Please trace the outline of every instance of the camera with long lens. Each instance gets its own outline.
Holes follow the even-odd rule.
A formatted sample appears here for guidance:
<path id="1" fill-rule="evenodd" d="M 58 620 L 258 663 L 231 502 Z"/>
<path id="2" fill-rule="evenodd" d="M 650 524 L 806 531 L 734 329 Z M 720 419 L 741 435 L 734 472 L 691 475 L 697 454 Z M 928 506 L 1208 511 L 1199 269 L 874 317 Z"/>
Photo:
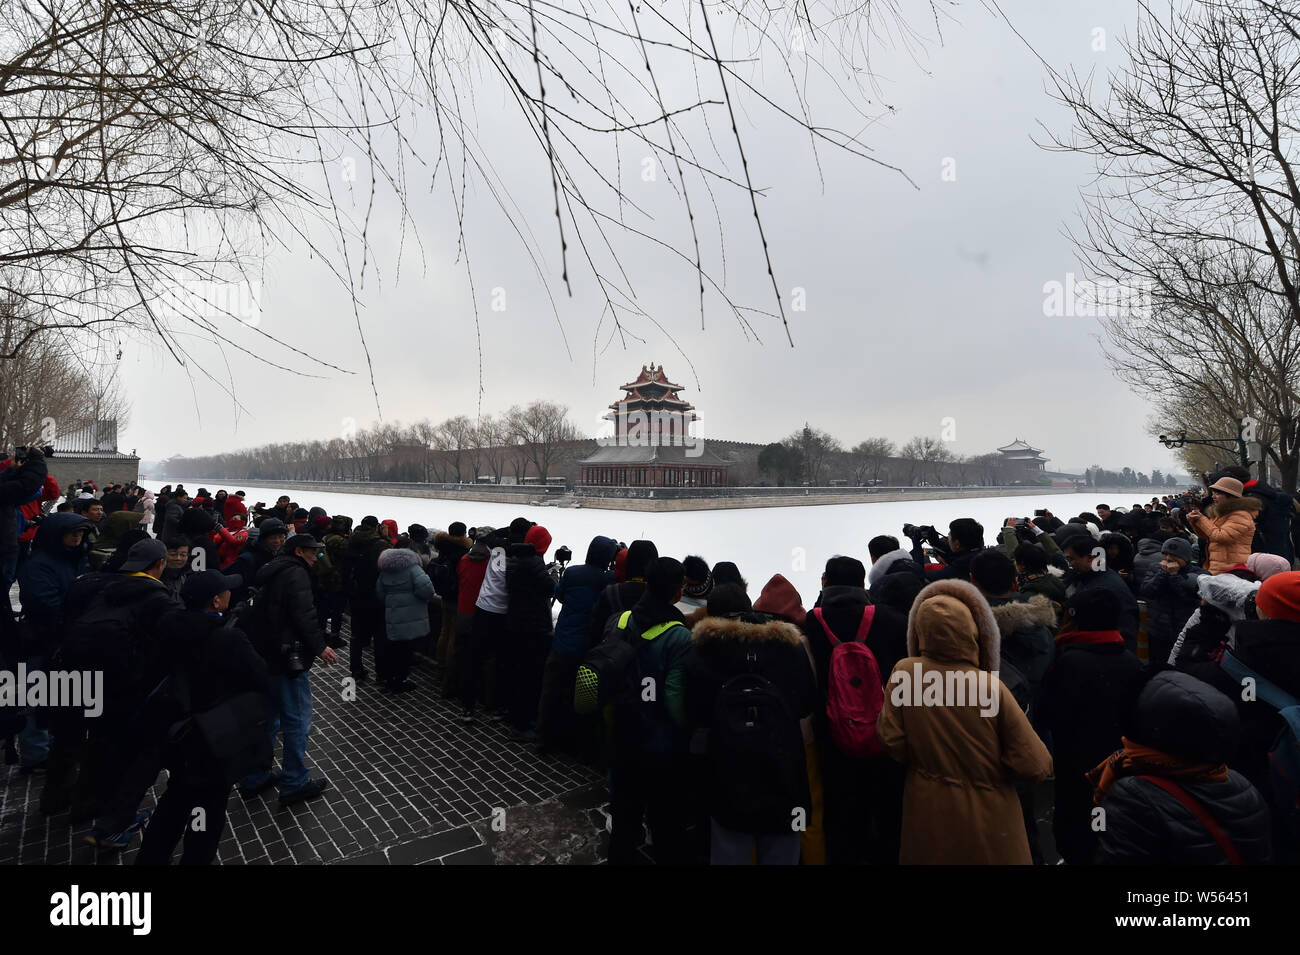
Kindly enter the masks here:
<path id="1" fill-rule="evenodd" d="M 904 535 L 910 539 L 932 544 L 936 542 L 940 536 L 932 525 L 923 525 L 906 524 L 902 526 Z"/>

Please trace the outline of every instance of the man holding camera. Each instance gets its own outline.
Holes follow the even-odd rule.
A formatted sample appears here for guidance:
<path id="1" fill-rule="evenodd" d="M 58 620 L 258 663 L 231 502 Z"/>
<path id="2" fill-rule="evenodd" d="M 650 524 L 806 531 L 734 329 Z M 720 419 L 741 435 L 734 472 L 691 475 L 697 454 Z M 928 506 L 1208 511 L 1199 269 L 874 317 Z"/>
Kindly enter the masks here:
<path id="1" fill-rule="evenodd" d="M 3 581 L 6 592 L 16 577 L 19 546 L 19 508 L 40 494 L 46 480 L 47 472 L 46 455 L 38 448 L 19 448 L 12 458 L 5 462 L 0 473 L 0 577 Z M 2 614 L 7 633 L 10 614 L 6 606 Z"/>
<path id="2" fill-rule="evenodd" d="M 972 518 L 958 518 L 950 523 L 950 533 L 945 537 L 939 535 L 933 526 L 904 525 L 904 533 L 912 542 L 912 558 L 920 567 L 927 565 L 921 544 L 928 543 L 933 548 L 932 553 L 942 561 L 943 567 L 925 571 L 926 582 L 952 578 L 965 581 L 970 579 L 970 565 L 975 556 L 984 549 L 983 526 Z"/>
<path id="3" fill-rule="evenodd" d="M 253 604 L 250 627 L 254 645 L 265 660 L 272 678 L 268 706 L 272 748 L 277 733 L 283 731 L 283 773 L 272 773 L 269 768 L 246 777 L 239 788 L 246 800 L 278 783 L 281 807 L 318 797 L 329 785 L 324 778 L 312 779 L 304 758 L 313 714 L 309 670 L 315 657 L 331 665 L 337 662 L 337 655 L 329 648 L 316 614 L 310 570 L 324 546 L 309 535 L 298 534 L 287 539 L 281 552 L 256 574 L 258 591 Z"/>

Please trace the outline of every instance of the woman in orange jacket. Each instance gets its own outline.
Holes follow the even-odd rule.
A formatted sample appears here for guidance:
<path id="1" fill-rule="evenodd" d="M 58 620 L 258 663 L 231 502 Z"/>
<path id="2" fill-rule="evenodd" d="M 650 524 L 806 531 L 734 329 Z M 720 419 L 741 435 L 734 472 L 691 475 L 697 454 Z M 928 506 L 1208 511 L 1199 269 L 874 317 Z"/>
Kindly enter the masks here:
<path id="1" fill-rule="evenodd" d="M 1244 490 L 1243 483 L 1233 477 L 1223 477 L 1209 487 L 1214 502 L 1204 515 L 1194 508 L 1187 515 L 1188 522 L 1199 537 L 1207 542 L 1205 568 L 1212 574 L 1224 573 L 1235 565 L 1244 563 L 1251 552 L 1255 529 L 1255 515 L 1261 510 L 1261 503 L 1257 498 L 1243 496 Z"/>

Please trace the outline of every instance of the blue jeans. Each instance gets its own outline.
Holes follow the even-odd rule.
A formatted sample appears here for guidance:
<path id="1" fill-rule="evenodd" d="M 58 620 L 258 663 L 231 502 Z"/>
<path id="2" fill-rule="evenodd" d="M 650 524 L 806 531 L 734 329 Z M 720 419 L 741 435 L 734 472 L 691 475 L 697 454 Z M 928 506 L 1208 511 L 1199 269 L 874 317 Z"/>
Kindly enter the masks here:
<path id="1" fill-rule="evenodd" d="M 283 731 L 282 777 L 279 784 L 279 793 L 282 797 L 304 787 L 310 779 L 310 771 L 305 763 L 305 752 L 311 725 L 312 709 L 311 685 L 309 671 L 293 676 L 281 674 L 273 676 L 268 701 L 269 720 L 268 725 L 273 748 L 277 733 Z M 252 789 L 264 784 L 271 776 L 269 769 L 249 776 L 242 781 L 242 786 Z"/>

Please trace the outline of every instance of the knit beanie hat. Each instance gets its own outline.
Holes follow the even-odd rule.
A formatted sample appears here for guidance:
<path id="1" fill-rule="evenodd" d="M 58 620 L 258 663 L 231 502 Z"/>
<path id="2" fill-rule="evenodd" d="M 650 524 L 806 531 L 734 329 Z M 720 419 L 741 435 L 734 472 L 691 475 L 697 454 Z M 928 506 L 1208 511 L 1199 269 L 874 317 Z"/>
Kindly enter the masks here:
<path id="1" fill-rule="evenodd" d="M 1160 553 L 1169 555 L 1179 559 L 1186 563 L 1192 563 L 1193 553 L 1191 545 L 1185 538 L 1173 537 L 1165 542 Z"/>
<path id="2" fill-rule="evenodd" d="M 707 598 L 713 586 L 713 580 L 707 562 L 698 556 L 692 555 L 685 558 L 683 562 L 684 582 L 683 591 L 684 595 L 696 598 Z"/>
<path id="3" fill-rule="evenodd" d="M 1288 571 L 1270 576 L 1260 587 L 1256 595 L 1256 605 L 1268 618 L 1300 621 L 1300 572 Z"/>
<path id="4" fill-rule="evenodd" d="M 532 545 L 539 555 L 544 555 L 550 546 L 552 538 L 546 528 L 540 525 L 535 525 L 529 529 L 525 535 L 525 543 Z"/>
<path id="5" fill-rule="evenodd" d="M 1291 571 L 1291 563 L 1284 557 L 1273 554 L 1260 552 L 1250 554 L 1245 562 L 1247 567 L 1259 580 L 1266 580 L 1277 574 Z"/>

